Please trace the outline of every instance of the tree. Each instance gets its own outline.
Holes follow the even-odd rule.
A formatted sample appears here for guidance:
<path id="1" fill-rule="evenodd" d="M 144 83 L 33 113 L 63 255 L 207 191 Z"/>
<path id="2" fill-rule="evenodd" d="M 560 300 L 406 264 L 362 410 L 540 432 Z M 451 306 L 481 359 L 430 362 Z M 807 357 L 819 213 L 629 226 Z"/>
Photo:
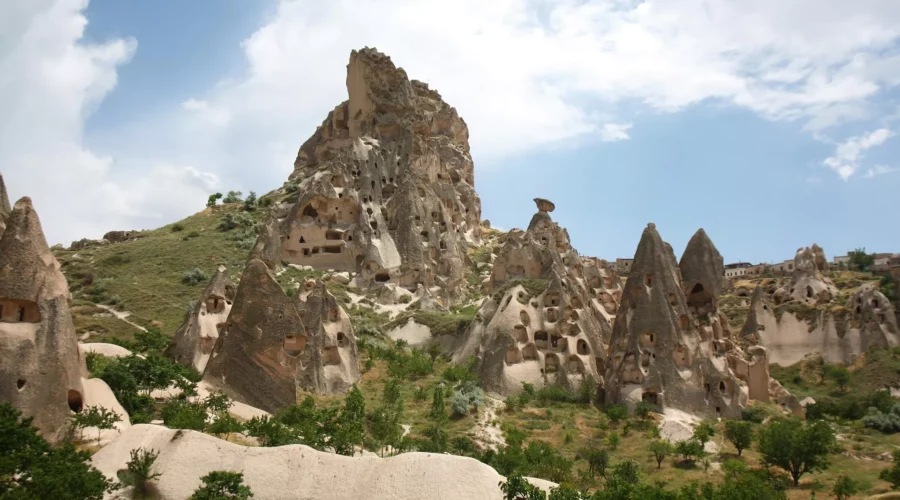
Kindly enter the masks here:
<path id="1" fill-rule="evenodd" d="M 661 468 L 661 464 L 665 459 L 668 456 L 674 451 L 672 444 L 666 440 L 655 440 L 650 443 L 650 449 L 653 456 L 657 463 L 659 469 Z"/>
<path id="2" fill-rule="evenodd" d="M 845 500 L 850 498 L 860 490 L 860 486 L 857 481 L 846 475 L 840 475 L 835 481 L 832 490 L 833 495 L 835 496 L 836 500 Z"/>
<path id="3" fill-rule="evenodd" d="M 697 459 L 705 456 L 704 445 L 695 439 L 694 438 L 678 442 L 675 446 L 675 452 L 682 457 L 682 461 L 688 463 L 692 463 Z"/>
<path id="4" fill-rule="evenodd" d="M 150 482 L 162 475 L 160 474 L 151 472 L 152 467 L 158 456 L 158 452 L 151 450 L 146 450 L 139 448 L 130 451 L 131 459 L 126 463 L 126 469 L 119 470 L 117 474 L 120 482 L 133 488 L 134 498 L 146 498 L 150 495 L 152 486 Z"/>
<path id="5" fill-rule="evenodd" d="M 616 404 L 606 407 L 606 414 L 610 421 L 615 425 L 620 421 L 626 419 L 628 415 L 628 409 L 623 405 Z"/>
<path id="6" fill-rule="evenodd" d="M 243 209 L 246 211 L 254 211 L 257 207 L 258 202 L 256 193 L 254 191 L 250 191 L 247 197 L 243 202 Z"/>
<path id="7" fill-rule="evenodd" d="M 584 498 L 580 492 L 568 484 L 563 484 L 555 488 L 551 489 L 548 500 L 581 500 Z"/>
<path id="8" fill-rule="evenodd" d="M 791 475 L 794 486 L 797 486 L 802 475 L 808 472 L 826 469 L 829 465 L 828 456 L 835 448 L 835 434 L 827 423 L 818 420 L 808 425 L 795 418 L 780 418 L 769 422 L 760 429 L 758 437 L 758 449 L 763 456 L 763 464 L 783 469 Z"/>
<path id="9" fill-rule="evenodd" d="M 893 464 L 891 468 L 882 470 L 878 478 L 891 483 L 893 489 L 900 489 L 900 450 L 895 450 L 892 452 L 893 460 Z"/>
<path id="10" fill-rule="evenodd" d="M 635 405 L 634 411 L 636 416 L 643 420 L 648 418 L 649 414 L 654 410 L 654 406 L 648 402 L 642 400 Z"/>
<path id="11" fill-rule="evenodd" d="M 620 442 L 620 438 L 617 432 L 610 432 L 607 438 L 607 443 L 610 449 L 614 451 L 616 450 Z"/>
<path id="12" fill-rule="evenodd" d="M 207 411 L 205 407 L 202 403 L 192 402 L 185 399 L 172 399 L 162 407 L 161 415 L 165 426 L 175 429 L 184 429 L 200 431 L 204 431 L 207 426 Z"/>
<path id="13" fill-rule="evenodd" d="M 99 446 L 101 434 L 103 430 L 113 429 L 116 423 L 122 419 L 116 412 L 101 406 L 93 406 L 83 409 L 81 412 L 73 413 L 71 417 L 74 429 L 79 429 L 83 434 L 83 430 L 88 427 L 96 427 L 98 432 L 97 437 L 97 445 Z"/>
<path id="14" fill-rule="evenodd" d="M 851 267 L 859 270 L 860 271 L 866 271 L 870 266 L 874 265 L 875 258 L 875 254 L 866 254 L 865 247 L 861 247 L 849 252 L 848 253 L 849 260 Z"/>
<path id="15" fill-rule="evenodd" d="M 591 447 L 579 450 L 576 457 L 585 460 L 588 464 L 588 472 L 591 477 L 598 475 L 605 477 L 610 457 L 609 452 L 605 449 Z"/>
<path id="16" fill-rule="evenodd" d="M 337 431 L 333 437 L 333 444 L 336 453 L 343 455 L 354 456 L 356 445 L 361 445 L 365 437 L 365 400 L 363 394 L 355 384 L 345 398 L 345 403 L 338 420 L 338 427 Z"/>
<path id="17" fill-rule="evenodd" d="M 138 331 L 134 333 L 134 342 L 132 352 L 147 353 L 151 352 L 162 353 L 170 343 L 170 338 L 161 333 L 159 329 L 150 325 L 145 331 Z"/>
<path id="18" fill-rule="evenodd" d="M 293 428 L 283 424 L 277 420 L 266 415 L 261 417 L 252 417 L 245 425 L 250 436 L 257 438 L 262 446 L 270 447 L 301 443 L 301 439 L 298 434 Z"/>
<path id="19" fill-rule="evenodd" d="M 230 499 L 245 500 L 254 496 L 249 487 L 243 484 L 243 474 L 239 472 L 223 471 L 214 471 L 200 478 L 204 485 L 195 490 L 189 500 L 223 500 Z"/>
<path id="20" fill-rule="evenodd" d="M 234 203 L 238 203 L 242 201 L 242 195 L 241 191 L 228 191 L 227 195 L 223 198 L 222 202 L 227 204 Z"/>
<path id="21" fill-rule="evenodd" d="M 546 496 L 544 492 L 538 488 L 532 485 L 519 474 L 509 476 L 506 481 L 499 483 L 500 488 L 504 495 L 504 500 L 546 500 Z"/>
<path id="22" fill-rule="evenodd" d="M 448 419 L 445 407 L 444 396 L 444 392 L 441 387 L 436 387 L 433 393 L 433 397 L 431 409 L 428 415 L 429 418 L 439 423 L 444 423 Z"/>
<path id="23" fill-rule="evenodd" d="M 697 425 L 698 426 L 694 429 L 693 438 L 700 442 L 701 445 L 705 447 L 706 443 L 710 441 L 712 437 L 716 434 L 716 430 L 713 424 L 707 421 L 704 421 Z"/>
<path id="24" fill-rule="evenodd" d="M 101 500 L 105 492 L 114 490 L 115 486 L 101 473 L 90 465 L 90 456 L 87 452 L 77 451 L 71 443 L 57 448 L 51 447 L 31 424 L 32 418 L 21 418 L 21 412 L 6 402 L 0 405 L 0 499 L 22 499 Z"/>
<path id="25" fill-rule="evenodd" d="M 826 376 L 834 380 L 838 385 L 841 392 L 843 392 L 851 377 L 851 374 L 848 368 L 844 366 L 827 366 L 825 373 Z"/>
<path id="26" fill-rule="evenodd" d="M 427 353 L 431 360 L 432 364 L 434 364 L 436 360 L 442 353 L 442 348 L 440 344 L 435 342 L 428 345 L 427 349 Z"/>
<path id="27" fill-rule="evenodd" d="M 225 436 L 223 437 L 227 440 L 230 434 L 240 432 L 244 429 L 244 425 L 230 414 L 225 412 L 216 415 L 212 423 L 207 426 L 207 431 L 220 437 Z"/>
<path id="28" fill-rule="evenodd" d="M 208 207 L 212 207 L 216 206 L 217 200 L 221 199 L 223 197 L 222 193 L 217 192 L 209 196 L 206 206 Z"/>
<path id="29" fill-rule="evenodd" d="M 742 450 L 750 446 L 753 438 L 753 430 L 750 422 L 742 421 L 732 421 L 730 420 L 725 422 L 725 438 L 734 445 L 738 452 L 738 456 L 741 456 Z"/>

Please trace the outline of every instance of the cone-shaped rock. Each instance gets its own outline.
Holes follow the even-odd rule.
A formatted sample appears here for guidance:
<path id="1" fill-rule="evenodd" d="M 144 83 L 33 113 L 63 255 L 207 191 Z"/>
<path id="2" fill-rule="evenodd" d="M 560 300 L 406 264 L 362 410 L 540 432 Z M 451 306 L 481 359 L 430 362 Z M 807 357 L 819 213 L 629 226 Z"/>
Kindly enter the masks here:
<path id="1" fill-rule="evenodd" d="M 790 283 L 775 292 L 774 298 L 776 305 L 786 302 L 795 302 L 807 305 L 823 304 L 831 301 L 837 294 L 837 287 L 821 272 L 827 268 L 827 263 L 825 259 L 823 250 L 815 243 L 812 246 L 798 249 L 794 259 L 793 271 Z"/>
<path id="2" fill-rule="evenodd" d="M 473 162 L 469 151 L 467 126 L 452 107 L 424 83 L 412 80 L 385 55 L 368 48 L 351 52 L 346 81 L 349 99 L 335 108 L 299 150 L 288 189 L 298 193 L 291 207 L 282 209 L 277 220 L 261 236 L 254 254 L 271 265 L 282 261 L 322 269 L 356 272 L 359 286 L 369 287 L 391 282 L 414 291 L 420 283 L 427 288 L 438 286 L 443 299 L 453 302 L 464 286 L 467 238 L 476 239 L 480 236 L 480 201 L 474 190 Z"/>
<path id="3" fill-rule="evenodd" d="M 8 402 L 22 411 L 25 416 L 34 417 L 34 424 L 49 441 L 58 441 L 63 435 L 72 411 L 81 411 L 84 403 L 81 379 L 81 362 L 69 305 L 68 287 L 59 265 L 49 249 L 38 217 L 28 197 L 18 201 L 8 217 L 6 229 L 0 241 L 0 401 Z"/>
<path id="4" fill-rule="evenodd" d="M 680 272 L 682 276 L 684 287 L 688 294 L 688 301 L 699 301 L 706 297 L 717 297 L 722 293 L 724 286 L 724 268 L 723 259 L 714 245 L 703 229 L 701 227 L 690 240 L 679 263 Z"/>
<path id="5" fill-rule="evenodd" d="M 728 345 L 721 342 L 724 336 L 712 299 L 693 308 L 687 301 L 682 286 L 682 278 L 671 247 L 661 239 L 653 224 L 649 224 L 644 231 L 636 252 L 631 272 L 625 286 L 610 344 L 610 358 L 606 376 L 605 399 L 607 403 L 633 403 L 644 400 L 663 408 L 670 407 L 700 415 L 732 417 L 738 416 L 747 399 L 746 391 L 728 367 L 723 355 Z M 697 282 L 702 283 L 699 277 L 710 275 L 715 271 L 696 269 Z M 710 243 L 708 247 L 702 254 L 717 255 Z M 704 311 L 695 318 L 690 309 Z"/>
<path id="6" fill-rule="evenodd" d="M 177 331 L 166 353 L 178 362 L 191 367 L 201 373 L 205 371 L 206 366 L 221 332 L 224 328 L 234 300 L 235 290 L 224 267 L 220 267 L 194 306 L 187 314 L 184 322 Z"/>
<path id="7" fill-rule="evenodd" d="M 495 261 L 491 277 L 486 286 L 494 295 L 485 300 L 466 336 L 462 347 L 453 358 L 459 363 L 475 357 L 485 389 L 506 395 L 520 391 L 524 382 L 538 386 L 558 384 L 574 389 L 587 377 L 601 385 L 606 356 L 605 341 L 609 336 L 621 290 L 617 275 L 603 261 L 579 256 L 571 247 L 567 232 L 552 221 L 548 213 L 553 203 L 538 199 L 539 212 L 533 216 L 527 231 L 511 230 Z"/>
<path id="8" fill-rule="evenodd" d="M 6 188 L 2 175 L 0 175 L 0 235 L 1 237 L 6 227 L 6 220 L 8 219 L 11 212 L 11 207 Z"/>

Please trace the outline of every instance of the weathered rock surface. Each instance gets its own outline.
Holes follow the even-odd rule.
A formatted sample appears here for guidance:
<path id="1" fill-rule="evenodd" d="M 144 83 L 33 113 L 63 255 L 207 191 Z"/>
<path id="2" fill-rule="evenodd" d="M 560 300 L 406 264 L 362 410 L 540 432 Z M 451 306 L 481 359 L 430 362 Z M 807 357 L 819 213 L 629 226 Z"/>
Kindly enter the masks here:
<path id="1" fill-rule="evenodd" d="M 0 401 L 9 402 L 25 415 L 34 418 L 34 424 L 50 442 L 60 441 L 67 429 L 67 420 L 73 411 L 81 411 L 84 404 L 81 376 L 82 364 L 69 305 L 68 284 L 46 242 L 39 219 L 28 197 L 19 200 L 6 221 L 6 229 L 0 241 Z"/>
<path id="2" fill-rule="evenodd" d="M 603 261 L 582 257 L 571 247 L 567 231 L 552 221 L 548 213 L 554 206 L 549 200 L 536 199 L 539 210 L 532 218 L 527 231 L 515 229 L 509 232 L 495 260 L 491 277 L 484 287 L 494 295 L 485 300 L 461 347 L 454 357 L 457 362 L 465 362 L 472 356 L 476 357 L 485 389 L 506 395 L 520 391 L 524 382 L 540 386 L 556 383 L 574 389 L 587 377 L 602 385 L 606 356 L 605 341 L 610 335 L 621 290 L 616 273 Z"/>
<path id="3" fill-rule="evenodd" d="M 748 399 L 747 389 L 727 365 L 725 354 L 733 348 L 727 321 L 718 311 L 716 291 L 722 288 L 722 258 L 702 229 L 694 235 L 685 252 L 680 270 L 670 245 L 662 240 L 652 223 L 644 231 L 636 252 L 630 275 L 625 285 L 610 344 L 610 359 L 606 373 L 605 398 L 606 403 L 633 403 L 644 400 L 663 408 L 673 408 L 697 415 L 737 418 Z M 681 269 L 687 272 L 690 282 L 683 279 Z"/>
<path id="4" fill-rule="evenodd" d="M 837 289 L 829 278 L 824 276 L 823 271 L 827 270 L 827 263 L 822 249 L 814 243 L 812 246 L 798 249 L 794 259 L 794 269 L 789 283 L 775 292 L 774 297 L 775 303 L 778 304 L 792 301 L 808 305 L 828 303 L 837 295 Z"/>
<path id="5" fill-rule="evenodd" d="M 6 226 L 6 220 L 8 219 L 12 209 L 4 181 L 2 175 L 0 175 L 0 236 L 1 238 Z"/>
<path id="6" fill-rule="evenodd" d="M 450 455 L 423 453 L 404 453 L 390 458 L 364 457 L 349 457 L 318 451 L 302 445 L 274 447 L 244 447 L 194 431 L 173 430 L 158 426 L 139 424 L 126 431 L 92 457 L 93 465 L 108 477 L 116 479 L 116 472 L 125 467 L 131 450 L 138 448 L 153 449 L 160 453 L 153 470 L 162 475 L 154 481 L 161 500 L 187 499 L 201 484 L 200 477 L 216 470 L 242 471 L 246 483 L 258 499 L 338 500 L 353 499 L 382 500 L 500 500 L 504 497 L 498 485 L 505 480 L 494 469 L 474 459 Z M 128 489 L 113 494 L 113 498 L 130 498 Z M 539 481 L 541 487 L 556 486 L 546 481 Z"/>
<path id="7" fill-rule="evenodd" d="M 228 277 L 226 270 L 223 266 L 218 269 L 194 306 L 186 315 L 184 323 L 180 326 L 165 353 L 180 363 L 203 373 L 221 332 L 225 328 L 227 319 L 231 309 L 235 294 L 235 289 Z"/>
<path id="8" fill-rule="evenodd" d="M 291 209 L 265 223 L 253 255 L 272 266 L 283 261 L 323 269 L 361 273 L 356 282 L 365 287 L 391 282 L 415 291 L 419 283 L 428 288 L 439 287 L 443 299 L 452 302 L 463 293 L 467 242 L 480 236 L 480 201 L 474 189 L 474 177 L 466 124 L 439 94 L 423 83 L 411 79 L 386 56 L 371 48 L 352 52 L 347 69 L 348 100 L 337 106 L 300 149 L 288 185 L 299 193 Z"/>
<path id="9" fill-rule="evenodd" d="M 308 284 L 306 291 L 292 299 L 288 297 L 265 264 L 259 260 L 251 260 L 245 268 L 224 330 L 207 365 L 205 377 L 210 384 L 221 387 L 236 400 L 270 412 L 296 403 L 297 388 L 328 394 L 343 391 L 359 379 L 357 350 L 348 317 L 321 283 Z"/>

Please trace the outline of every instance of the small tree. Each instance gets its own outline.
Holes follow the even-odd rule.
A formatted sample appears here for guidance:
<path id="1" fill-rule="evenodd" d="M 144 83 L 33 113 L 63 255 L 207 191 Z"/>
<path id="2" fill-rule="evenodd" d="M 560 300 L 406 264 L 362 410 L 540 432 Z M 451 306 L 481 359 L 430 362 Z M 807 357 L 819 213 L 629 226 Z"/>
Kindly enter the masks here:
<path id="1" fill-rule="evenodd" d="M 741 456 L 743 450 L 751 445 L 753 437 L 753 430 L 750 422 L 742 421 L 734 421 L 730 420 L 725 422 L 725 438 L 734 445 L 738 452 L 738 456 Z"/>
<path id="2" fill-rule="evenodd" d="M 648 402 L 643 400 L 635 405 L 634 411 L 636 416 L 643 420 L 647 419 L 652 411 L 654 410 L 654 406 Z"/>
<path id="3" fill-rule="evenodd" d="M 795 418 L 781 418 L 769 422 L 761 428 L 758 437 L 758 448 L 763 457 L 763 464 L 780 468 L 791 474 L 794 486 L 798 486 L 802 474 L 825 469 L 829 466 L 828 457 L 835 447 L 835 436 L 829 425 L 821 420 L 807 425 Z"/>
<path id="4" fill-rule="evenodd" d="M 122 419 L 116 412 L 101 406 L 93 406 L 82 410 L 81 412 L 75 413 L 71 416 L 73 427 L 83 433 L 83 430 L 88 427 L 96 427 L 98 431 L 97 438 L 97 445 L 99 445 L 101 434 L 103 430 L 113 429 L 116 423 Z"/>
<path id="5" fill-rule="evenodd" d="M 504 496 L 504 500 L 545 500 L 546 496 L 544 492 L 538 488 L 532 485 L 519 474 L 509 476 L 506 481 L 498 483 Z"/>
<path id="6" fill-rule="evenodd" d="M 844 500 L 848 499 L 861 490 L 859 483 L 850 477 L 845 475 L 840 475 L 835 481 L 832 490 L 833 495 L 835 496 L 836 500 Z"/>
<path id="7" fill-rule="evenodd" d="M 895 450 L 892 452 L 893 460 L 893 464 L 891 468 L 882 470 L 878 478 L 891 483 L 893 489 L 900 489 L 900 450 Z"/>
<path id="8" fill-rule="evenodd" d="M 616 450 L 620 442 L 620 438 L 617 432 L 610 432 L 607 438 L 607 443 L 610 449 L 614 451 Z"/>
<path id="9" fill-rule="evenodd" d="M 623 405 L 616 404 L 606 407 L 606 414 L 612 424 L 616 425 L 619 421 L 627 419 L 628 413 L 628 409 Z"/>
<path id="10" fill-rule="evenodd" d="M 249 487 L 243 484 L 243 474 L 239 472 L 223 471 L 214 471 L 201 478 L 203 485 L 196 490 L 190 498 L 190 500 L 221 500 L 230 499 L 245 500 L 254 496 Z"/>
<path id="11" fill-rule="evenodd" d="M 126 469 L 118 471 L 117 476 L 122 484 L 132 487 L 134 498 L 140 499 L 148 497 L 152 489 L 151 481 L 161 476 L 161 474 L 151 472 L 152 467 L 158 456 L 158 452 L 151 450 L 146 450 L 139 448 L 130 451 L 131 459 L 126 463 Z"/>
<path id="12" fill-rule="evenodd" d="M 844 366 L 828 366 L 825 373 L 826 375 L 837 383 L 841 392 L 845 390 L 846 385 L 850 382 L 851 374 L 848 368 Z"/>
<path id="13" fill-rule="evenodd" d="M 147 353 L 154 352 L 161 353 L 166 349 L 170 342 L 170 338 L 165 335 L 156 327 L 150 326 L 144 331 L 138 331 L 134 333 L 134 342 L 132 352 Z"/>
<path id="14" fill-rule="evenodd" d="M 849 261 L 851 266 L 852 267 L 861 271 L 866 271 L 870 266 L 874 265 L 875 258 L 875 254 L 867 254 L 864 246 L 848 252 Z"/>
<path id="15" fill-rule="evenodd" d="M 698 426 L 694 429 L 693 438 L 700 442 L 701 445 L 705 447 L 706 443 L 710 441 L 712 437 L 716 434 L 716 430 L 713 424 L 707 421 L 704 421 L 697 425 Z"/>
<path id="16" fill-rule="evenodd" d="M 217 200 L 221 199 L 223 197 L 222 193 L 215 193 L 211 195 L 210 195 L 207 202 L 206 206 L 208 207 L 212 207 L 216 206 Z"/>
<path id="17" fill-rule="evenodd" d="M 228 191 L 227 195 L 223 198 L 222 202 L 227 204 L 234 203 L 240 203 L 242 200 L 242 195 L 241 191 Z"/>
<path id="18" fill-rule="evenodd" d="M 436 422 L 441 423 L 445 422 L 448 419 L 445 407 L 444 396 L 444 392 L 441 387 L 436 387 L 433 393 L 433 397 L 431 409 L 428 415 L 428 417 Z"/>
<path id="19" fill-rule="evenodd" d="M 666 440 L 655 440 L 650 443 L 650 450 L 657 463 L 659 469 L 661 468 L 661 464 L 674 450 L 672 444 Z"/>
<path id="20" fill-rule="evenodd" d="M 230 414 L 224 411 L 223 413 L 217 414 L 212 423 L 207 426 L 207 431 L 220 437 L 224 436 L 226 440 L 229 438 L 230 434 L 240 432 L 244 430 L 244 425 Z"/>
<path id="21" fill-rule="evenodd" d="M 345 403 L 338 418 L 338 429 L 332 440 L 334 447 L 336 453 L 351 456 L 355 455 L 355 447 L 362 444 L 365 437 L 365 399 L 362 393 L 358 387 L 354 385 L 345 398 Z"/>
<path id="22" fill-rule="evenodd" d="M 257 196 L 254 191 L 250 191 L 248 196 L 243 202 L 243 207 L 245 211 L 254 211 L 257 207 L 258 203 Z"/>
<path id="23" fill-rule="evenodd" d="M 688 463 L 694 463 L 697 459 L 705 457 L 704 445 L 695 439 L 691 439 L 679 442 L 675 446 L 675 452 L 682 457 L 682 461 Z"/>

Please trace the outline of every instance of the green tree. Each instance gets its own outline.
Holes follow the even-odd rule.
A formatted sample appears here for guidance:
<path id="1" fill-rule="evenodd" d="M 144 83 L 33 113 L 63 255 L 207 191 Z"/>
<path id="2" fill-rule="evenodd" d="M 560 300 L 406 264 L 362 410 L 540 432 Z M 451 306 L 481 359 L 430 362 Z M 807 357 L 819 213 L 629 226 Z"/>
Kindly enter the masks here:
<path id="1" fill-rule="evenodd" d="M 227 195 L 223 198 L 222 202 L 227 204 L 234 203 L 240 203 L 242 200 L 242 191 L 228 191 Z"/>
<path id="2" fill-rule="evenodd" d="M 158 453 L 154 450 L 146 450 L 139 448 L 130 451 L 131 458 L 126 465 L 126 469 L 118 471 L 117 475 L 121 483 L 125 485 L 133 488 L 133 498 L 139 499 L 148 498 L 152 490 L 152 481 L 162 474 L 151 472 L 153 465 L 158 457 Z"/>
<path id="3" fill-rule="evenodd" d="M 891 483 L 893 489 L 900 489 L 900 450 L 895 450 L 892 452 L 893 460 L 893 464 L 891 468 L 882 470 L 879 475 L 879 478 L 890 483 Z"/>
<path id="4" fill-rule="evenodd" d="M 240 432 L 244 430 L 244 425 L 230 414 L 226 412 L 223 412 L 216 415 L 211 423 L 207 427 L 206 431 L 214 434 L 227 440 L 231 434 Z"/>
<path id="5" fill-rule="evenodd" d="M 783 469 L 791 475 L 794 486 L 797 486 L 802 475 L 808 472 L 826 469 L 829 465 L 828 456 L 835 449 L 835 436 L 829 425 L 821 421 L 805 424 L 797 418 L 780 418 L 763 425 L 758 434 L 758 450 L 763 456 L 763 464 Z"/>
<path id="6" fill-rule="evenodd" d="M 725 430 L 724 437 L 734 445 L 738 452 L 738 456 L 741 456 L 743 450 L 751 445 L 753 437 L 753 430 L 750 422 L 728 420 L 725 424 Z"/>
<path id="7" fill-rule="evenodd" d="M 610 458 L 609 452 L 605 449 L 592 447 L 579 450 L 576 456 L 577 458 L 585 460 L 588 465 L 588 473 L 592 478 L 596 475 L 603 477 L 605 477 L 607 468 L 609 464 Z"/>
<path id="8" fill-rule="evenodd" d="M 366 417 L 364 396 L 358 387 L 354 385 L 345 398 L 345 403 L 338 419 L 338 428 L 332 440 L 336 454 L 353 456 L 357 445 L 361 446 L 365 436 L 365 421 Z"/>
<path id="9" fill-rule="evenodd" d="M 221 199 L 223 197 L 222 193 L 217 192 L 209 196 L 206 206 L 208 207 L 212 207 L 216 206 L 217 200 Z"/>
<path id="10" fill-rule="evenodd" d="M 568 484 L 562 484 L 555 488 L 551 489 L 548 500 L 583 500 L 584 498 L 580 492 Z"/>
<path id="11" fill-rule="evenodd" d="M 153 352 L 162 353 L 170 343 L 170 338 L 161 333 L 159 329 L 150 325 L 145 331 L 138 331 L 134 333 L 134 342 L 132 352 L 145 353 Z"/>
<path id="12" fill-rule="evenodd" d="M 50 446 L 32 425 L 32 418 L 21 418 L 21 412 L 7 403 L 1 403 L 0 408 L 0 499 L 11 499 L 101 500 L 105 492 L 114 490 L 115 486 L 90 464 L 90 456 L 87 452 L 79 451 L 71 444 L 56 448 Z"/>
<path id="13" fill-rule="evenodd" d="M 504 500 L 546 500 L 546 496 L 544 492 L 538 488 L 532 485 L 520 475 L 512 475 L 504 482 L 499 483 L 500 488 L 504 496 Z"/>
<path id="14" fill-rule="evenodd" d="M 844 391 L 847 384 L 850 382 L 851 374 L 848 368 L 844 366 L 838 366 L 826 365 L 825 375 L 829 378 L 833 380 L 838 384 L 840 391 Z"/>
<path id="15" fill-rule="evenodd" d="M 607 438 L 607 443 L 610 449 L 614 451 L 616 450 L 620 442 L 620 438 L 617 432 L 610 432 Z"/>
<path id="16" fill-rule="evenodd" d="M 250 191 L 247 197 L 243 202 L 243 209 L 246 211 L 253 211 L 257 208 L 258 202 L 257 196 L 254 191 Z"/>
<path id="17" fill-rule="evenodd" d="M 693 438 L 678 442 L 675 446 L 675 452 L 682 457 L 682 462 L 689 463 L 695 462 L 696 460 L 705 456 L 704 446 L 696 439 Z"/>
<path id="18" fill-rule="evenodd" d="M 695 439 L 701 443 L 701 445 L 705 447 L 705 444 L 710 441 L 712 437 L 716 434 L 716 430 L 713 424 L 707 421 L 703 421 L 695 427 L 693 435 L 693 439 Z"/>
<path id="19" fill-rule="evenodd" d="M 851 267 L 859 270 L 860 271 L 866 271 L 870 266 L 874 265 L 875 258 L 875 254 L 867 254 L 864 246 L 849 252 L 848 253 L 849 260 Z"/>
<path id="20" fill-rule="evenodd" d="M 661 469 L 661 464 L 674 450 L 673 444 L 666 440 L 655 440 L 650 443 L 650 451 L 657 463 L 658 469 Z"/>
<path id="21" fill-rule="evenodd" d="M 296 430 L 289 426 L 283 424 L 279 421 L 266 415 L 261 417 L 254 417 L 245 423 L 245 427 L 249 435 L 258 439 L 261 445 L 267 447 L 283 446 L 289 444 L 300 444 L 302 440 Z"/>
<path id="22" fill-rule="evenodd" d="M 609 419 L 611 423 L 616 424 L 621 421 L 627 419 L 628 415 L 628 409 L 623 405 L 615 404 L 607 407 L 606 410 L 606 414 Z"/>
<path id="23" fill-rule="evenodd" d="M 859 483 L 850 477 L 845 475 L 840 475 L 835 481 L 833 485 L 832 492 L 836 499 L 837 500 L 844 500 L 848 499 L 861 490 Z"/>
<path id="24" fill-rule="evenodd" d="M 195 491 L 189 500 L 226 500 L 230 499 L 245 500 L 254 496 L 249 487 L 243 484 L 243 474 L 239 472 L 223 471 L 214 471 L 200 478 L 204 484 Z"/>
<path id="25" fill-rule="evenodd" d="M 444 397 L 444 392 L 441 387 L 436 387 L 433 393 L 432 405 L 428 417 L 435 422 L 442 423 L 446 422 L 448 417 L 446 411 Z"/>
<path id="26" fill-rule="evenodd" d="M 636 416 L 643 420 L 647 419 L 652 411 L 654 410 L 654 406 L 648 402 L 643 400 L 635 405 L 634 411 Z"/>
<path id="27" fill-rule="evenodd" d="M 116 412 L 101 406 L 93 406 L 84 409 L 80 412 L 74 413 L 70 417 L 74 428 L 80 430 L 83 434 L 83 430 L 88 427 L 97 427 L 97 445 L 99 446 L 101 434 L 103 430 L 113 429 L 116 423 L 122 419 Z"/>
<path id="28" fill-rule="evenodd" d="M 183 429 L 199 431 L 205 431 L 207 424 L 207 411 L 205 407 L 202 403 L 192 402 L 185 399 L 172 399 L 162 407 L 161 415 L 165 425 L 170 428 L 177 429 Z"/>

